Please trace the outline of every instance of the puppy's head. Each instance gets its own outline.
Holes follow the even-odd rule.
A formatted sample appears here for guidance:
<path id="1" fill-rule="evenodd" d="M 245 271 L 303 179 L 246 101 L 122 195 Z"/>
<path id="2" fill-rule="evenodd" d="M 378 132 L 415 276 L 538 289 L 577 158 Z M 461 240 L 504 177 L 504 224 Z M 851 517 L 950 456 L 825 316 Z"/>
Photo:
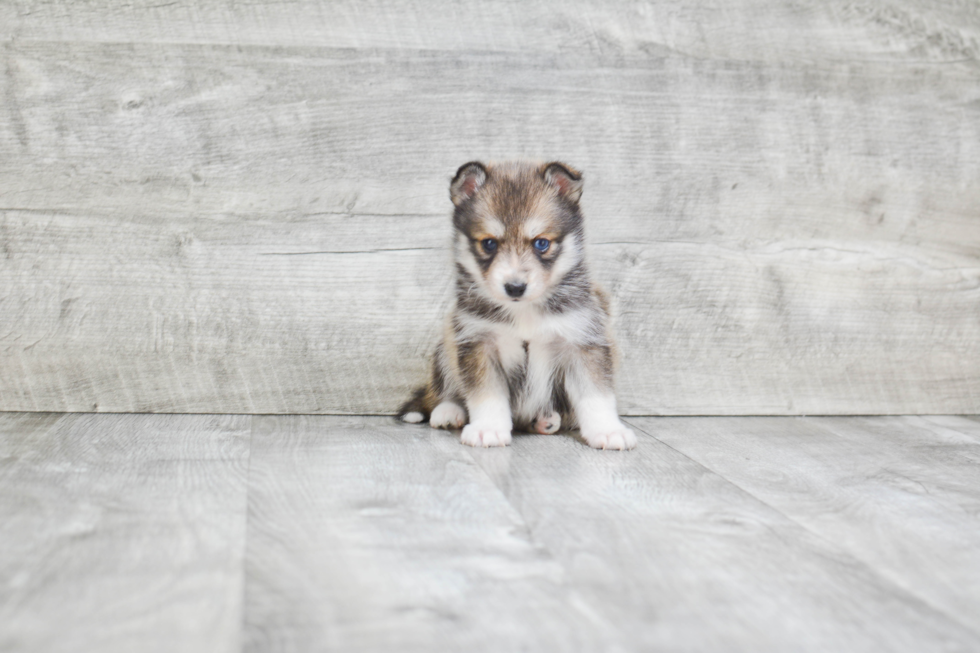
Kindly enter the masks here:
<path id="1" fill-rule="evenodd" d="M 506 162 L 494 164 L 471 162 L 460 167 L 450 186 L 450 195 L 454 204 L 455 250 L 456 260 L 491 298 L 500 304 L 529 303 L 547 298 L 563 279 L 582 259 L 582 220 L 578 204 L 583 184 L 581 174 L 569 166 L 559 163 Z"/>

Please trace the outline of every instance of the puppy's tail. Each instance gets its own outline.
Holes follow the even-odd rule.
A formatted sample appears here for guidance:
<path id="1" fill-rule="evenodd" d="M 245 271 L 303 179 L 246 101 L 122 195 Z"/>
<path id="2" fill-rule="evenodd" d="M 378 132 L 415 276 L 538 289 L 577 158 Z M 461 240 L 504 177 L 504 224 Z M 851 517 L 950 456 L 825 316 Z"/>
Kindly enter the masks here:
<path id="1" fill-rule="evenodd" d="M 419 423 L 428 421 L 432 410 L 434 406 L 432 403 L 432 394 L 429 387 L 424 386 L 415 390 L 412 397 L 402 405 L 398 412 L 399 418 L 403 421 L 410 423 Z"/>

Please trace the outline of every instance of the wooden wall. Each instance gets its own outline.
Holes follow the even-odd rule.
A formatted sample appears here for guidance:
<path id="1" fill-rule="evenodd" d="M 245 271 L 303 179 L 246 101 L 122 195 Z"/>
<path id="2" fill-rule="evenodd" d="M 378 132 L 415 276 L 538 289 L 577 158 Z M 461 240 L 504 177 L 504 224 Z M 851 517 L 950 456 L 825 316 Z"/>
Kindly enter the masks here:
<path id="1" fill-rule="evenodd" d="M 24 0 L 0 3 L 0 410 L 386 413 L 421 379 L 450 295 L 448 178 L 466 159 L 560 158 L 586 171 L 585 207 L 595 268 L 615 300 L 624 361 L 619 381 L 622 412 L 637 414 L 980 413 L 980 4 L 955 0 L 726 2 L 714 3 L 542 0 L 491 2 L 172 2 L 151 6 Z"/>

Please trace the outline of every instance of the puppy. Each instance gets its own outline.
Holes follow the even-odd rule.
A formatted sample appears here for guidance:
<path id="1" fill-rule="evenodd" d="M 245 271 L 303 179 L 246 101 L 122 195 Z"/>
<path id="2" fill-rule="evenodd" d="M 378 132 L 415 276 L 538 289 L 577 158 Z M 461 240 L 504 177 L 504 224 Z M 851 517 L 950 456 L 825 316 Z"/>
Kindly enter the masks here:
<path id="1" fill-rule="evenodd" d="M 453 216 L 456 301 L 447 317 L 443 337 L 435 352 L 430 382 L 401 407 L 400 418 L 414 424 L 428 419 L 433 428 L 462 429 L 461 442 L 473 446 L 507 446 L 515 429 L 549 435 L 561 428 L 580 428 L 583 439 L 593 448 L 628 449 L 635 447 L 636 437 L 618 418 L 613 385 L 614 345 L 610 330 L 608 303 L 601 290 L 592 282 L 583 251 L 584 228 L 579 203 L 583 185 L 581 173 L 562 163 L 505 162 L 493 164 L 470 162 L 460 167 L 450 185 L 450 196 L 455 208 Z"/>

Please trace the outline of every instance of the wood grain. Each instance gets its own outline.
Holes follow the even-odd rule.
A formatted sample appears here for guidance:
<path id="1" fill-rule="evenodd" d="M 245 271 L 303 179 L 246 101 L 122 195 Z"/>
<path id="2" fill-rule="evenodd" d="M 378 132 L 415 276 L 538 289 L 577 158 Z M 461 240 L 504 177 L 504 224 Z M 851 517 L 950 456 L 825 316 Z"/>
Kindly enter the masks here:
<path id="1" fill-rule="evenodd" d="M 624 360 L 620 381 L 621 409 L 628 414 L 980 413 L 980 53 L 980 16 L 973 5 L 919 1 L 896 7 L 873 3 L 760 3 L 744 0 L 725 8 L 685 8 L 673 3 L 485 3 L 476 8 L 422 12 L 423 2 L 397 2 L 380 14 L 349 2 L 123 8 L 97 3 L 61 11 L 41 1 L 1 7 L 0 205 L 0 410 L 388 413 L 421 378 L 449 295 L 447 180 L 459 163 L 473 158 L 560 157 L 586 169 L 585 202 L 597 275 L 614 296 Z"/>
<path id="2" fill-rule="evenodd" d="M 0 606 L 0 651 L 239 651 L 242 600 L 248 417 L 99 415 L 33 416 L 0 413 Z"/>
<path id="3" fill-rule="evenodd" d="M 425 428 L 408 429 L 389 418 L 255 417 L 250 472 L 245 631 L 247 651 L 355 651 L 607 650 L 616 633 L 595 624 L 589 603 L 564 585 L 565 572 L 527 531 L 524 523 L 454 435 Z"/>
<path id="4" fill-rule="evenodd" d="M 980 528 L 976 528 L 980 504 L 980 446 L 975 428 L 972 437 L 961 427 L 970 421 L 954 418 L 877 417 L 873 418 L 739 419 L 722 418 L 662 419 L 633 418 L 629 421 L 666 444 L 726 478 L 823 539 L 836 544 L 892 582 L 918 596 L 970 628 L 980 632 Z"/>
<path id="5" fill-rule="evenodd" d="M 286 5 L 267 2 L 202 4 L 184 0 L 148 5 L 85 4 L 72 7 L 70 12 L 47 2 L 30 0 L 0 5 L 0 37 L 4 40 L 80 41 L 118 43 L 231 43 L 268 46 L 327 46 L 341 48 L 366 48 L 573 53 L 613 56 L 675 54 L 705 59 L 812 61 L 896 60 L 958 61 L 976 57 L 980 49 L 979 12 L 973 3 L 930 0 L 907 0 L 901 3 L 833 1 L 818 3 L 775 3 L 756 0 L 739 0 L 720 6 L 665 2 L 638 4 L 624 0 L 610 0 L 600 3 L 589 0 L 497 0 L 476 4 L 456 2 L 434 6 L 425 0 L 391 0 L 381 8 L 349 0 L 318 0 Z"/>

